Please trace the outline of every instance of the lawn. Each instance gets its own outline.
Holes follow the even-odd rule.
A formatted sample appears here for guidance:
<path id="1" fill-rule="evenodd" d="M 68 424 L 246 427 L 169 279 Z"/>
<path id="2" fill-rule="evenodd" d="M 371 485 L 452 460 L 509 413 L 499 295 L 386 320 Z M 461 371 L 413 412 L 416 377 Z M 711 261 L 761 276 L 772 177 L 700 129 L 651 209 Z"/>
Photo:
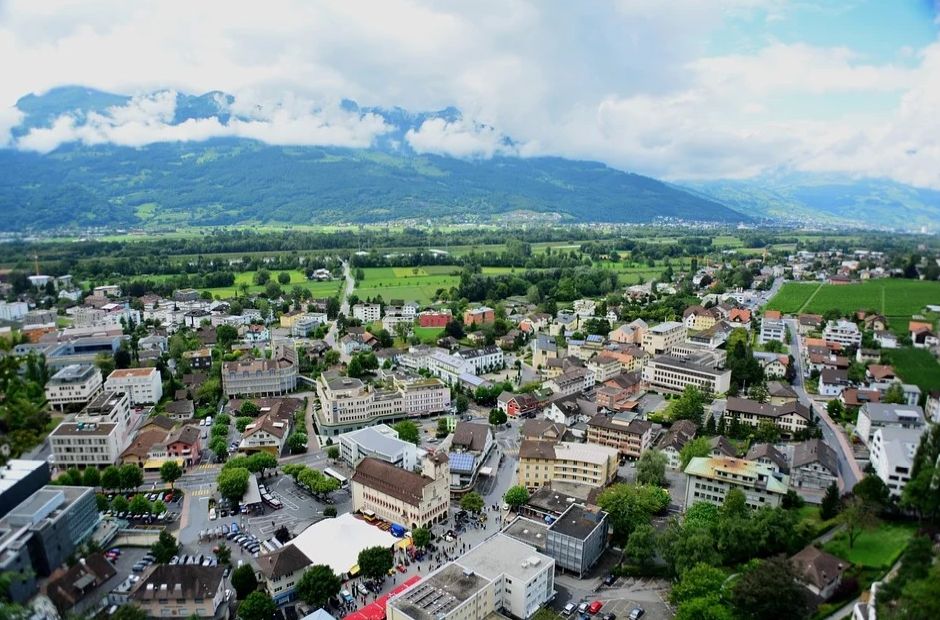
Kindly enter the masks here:
<path id="1" fill-rule="evenodd" d="M 909 524 L 883 523 L 874 529 L 862 532 L 857 538 L 853 547 L 849 548 L 847 536 L 842 531 L 830 541 L 824 545 L 824 550 L 848 561 L 855 565 L 873 568 L 886 569 L 892 565 L 901 554 L 916 530 L 916 526 Z"/>
<path id="2" fill-rule="evenodd" d="M 288 291 L 295 286 L 298 286 L 310 290 L 314 297 L 322 298 L 337 295 L 343 280 L 337 280 L 322 282 L 308 280 L 303 272 L 296 270 L 287 270 L 291 277 L 290 283 L 286 285 L 281 285 L 284 290 Z M 236 274 L 234 285 L 229 287 L 222 287 L 203 289 L 223 299 L 233 297 L 241 293 L 240 285 L 244 284 L 248 285 L 248 294 L 258 293 L 264 290 L 263 286 L 254 285 L 254 271 L 247 271 Z M 277 282 L 278 271 L 271 271 L 271 280 Z"/>
<path id="3" fill-rule="evenodd" d="M 435 266 L 431 267 L 401 268 L 363 268 L 364 278 L 356 287 L 355 294 L 362 298 L 381 296 L 383 300 L 399 299 L 405 301 L 413 300 L 419 303 L 427 303 L 433 300 L 437 289 L 448 289 L 458 284 L 459 278 L 450 274 L 456 268 L 447 266 Z"/>
<path id="4" fill-rule="evenodd" d="M 431 327 L 414 327 L 413 330 L 415 335 L 423 342 L 434 343 L 442 336 L 444 332 L 443 328 Z"/>
<path id="5" fill-rule="evenodd" d="M 884 350 L 883 354 L 887 357 L 903 381 L 917 385 L 924 392 L 940 390 L 940 364 L 928 350 L 906 347 L 901 349 L 889 350 Z"/>
<path id="6" fill-rule="evenodd" d="M 836 308 L 846 315 L 859 310 L 872 309 L 888 317 L 892 330 L 906 332 L 907 321 L 911 315 L 921 312 L 927 304 L 940 304 L 940 282 L 899 279 L 878 279 L 846 285 L 787 283 L 769 303 L 768 308 L 791 313 L 802 312 L 821 314 Z"/>

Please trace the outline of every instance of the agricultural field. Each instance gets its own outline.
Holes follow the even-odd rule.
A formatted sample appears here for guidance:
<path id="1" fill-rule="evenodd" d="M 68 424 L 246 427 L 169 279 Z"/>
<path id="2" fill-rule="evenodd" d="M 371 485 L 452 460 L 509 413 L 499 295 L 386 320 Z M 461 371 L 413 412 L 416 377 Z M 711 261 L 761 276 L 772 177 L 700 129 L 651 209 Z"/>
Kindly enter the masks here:
<path id="1" fill-rule="evenodd" d="M 892 350 L 884 350 L 883 354 L 889 359 L 891 364 L 903 381 L 917 385 L 924 393 L 940 389 L 940 364 L 929 351 L 910 347 Z"/>
<path id="2" fill-rule="evenodd" d="M 872 309 L 886 316 L 892 329 L 898 333 L 904 333 L 911 315 L 922 312 L 926 305 L 940 303 L 940 282 L 899 279 L 880 279 L 845 285 L 786 283 L 767 307 L 789 313 L 803 312 L 821 314 L 836 308 L 845 314 L 860 310 Z"/>
<path id="3" fill-rule="evenodd" d="M 425 304 L 433 300 L 437 290 L 442 288 L 447 289 L 457 285 L 459 278 L 451 274 L 454 267 L 446 266 L 432 266 L 428 267 L 402 268 L 363 268 L 365 278 L 357 284 L 354 292 L 362 299 L 381 295 L 384 300 L 399 299 L 405 301 L 412 300 Z"/>
<path id="4" fill-rule="evenodd" d="M 329 297 L 337 295 L 343 280 L 337 280 L 322 282 L 308 280 L 303 272 L 296 270 L 287 270 L 291 277 L 290 284 L 280 286 L 288 291 L 296 285 L 309 290 L 314 297 Z M 247 271 L 236 274 L 234 286 L 228 287 L 220 287 L 205 289 L 213 295 L 223 299 L 235 296 L 242 293 L 241 285 L 247 285 L 247 292 L 251 294 L 263 291 L 264 287 L 254 284 L 254 271 Z M 271 271 L 271 279 L 276 282 L 279 271 Z"/>

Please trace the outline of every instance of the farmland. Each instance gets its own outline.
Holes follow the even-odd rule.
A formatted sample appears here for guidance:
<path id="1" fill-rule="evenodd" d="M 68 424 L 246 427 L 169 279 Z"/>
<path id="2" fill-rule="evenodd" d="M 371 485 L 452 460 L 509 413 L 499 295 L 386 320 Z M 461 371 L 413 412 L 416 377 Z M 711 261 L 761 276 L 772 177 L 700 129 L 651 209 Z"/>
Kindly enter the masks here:
<path id="1" fill-rule="evenodd" d="M 362 270 L 365 277 L 358 283 L 354 292 L 362 299 L 380 296 L 387 301 L 392 299 L 411 300 L 424 304 L 430 302 L 439 288 L 448 289 L 457 285 L 459 278 L 451 274 L 456 269 L 451 266 L 427 266 L 410 268 L 366 268 Z"/>
<path id="2" fill-rule="evenodd" d="M 314 297 L 330 297 L 337 294 L 341 284 L 340 280 L 321 282 L 308 280 L 303 272 L 296 270 L 287 270 L 291 277 L 290 283 L 281 287 L 288 291 L 295 286 L 298 286 L 310 290 Z M 233 297 L 242 292 L 241 285 L 247 285 L 247 293 L 252 294 L 262 292 L 265 287 L 254 284 L 254 271 L 247 271 L 238 273 L 235 278 L 234 286 L 203 289 L 222 299 Z M 277 281 L 278 272 L 276 271 L 271 274 L 272 281 Z"/>
<path id="3" fill-rule="evenodd" d="M 859 310 L 873 310 L 886 316 L 893 330 L 903 332 L 911 315 L 922 312 L 926 304 L 940 304 L 940 282 L 899 279 L 880 279 L 845 285 L 786 283 L 767 307 L 789 313 L 803 312 L 821 314 L 836 309 L 846 314 Z"/>
<path id="4" fill-rule="evenodd" d="M 924 392 L 940 390 L 940 365 L 929 351 L 921 349 L 907 348 L 885 351 L 883 352 L 904 382 L 915 384 Z"/>

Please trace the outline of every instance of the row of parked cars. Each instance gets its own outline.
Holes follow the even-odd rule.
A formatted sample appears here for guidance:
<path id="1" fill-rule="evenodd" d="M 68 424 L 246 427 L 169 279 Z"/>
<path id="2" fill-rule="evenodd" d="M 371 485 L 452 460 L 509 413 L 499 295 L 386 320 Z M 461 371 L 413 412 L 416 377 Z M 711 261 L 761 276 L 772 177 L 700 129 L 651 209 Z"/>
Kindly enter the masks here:
<path id="1" fill-rule="evenodd" d="M 206 567 L 218 565 L 218 561 L 216 558 L 199 554 L 201 555 L 191 555 L 173 556 L 168 565 L 198 565 Z"/>
<path id="2" fill-rule="evenodd" d="M 269 506 L 275 509 L 279 509 L 283 507 L 282 502 L 269 492 L 267 488 L 264 484 L 259 484 L 259 489 L 263 502 Z"/>
<path id="3" fill-rule="evenodd" d="M 231 532 L 226 537 L 234 543 L 239 545 L 246 551 L 253 554 L 257 553 L 261 547 L 261 542 L 254 535 L 238 533 L 239 532 Z"/>
<path id="4" fill-rule="evenodd" d="M 138 573 L 143 571 L 155 562 L 155 556 L 151 553 L 147 553 L 143 558 L 133 565 L 132 570 L 133 572 Z"/>

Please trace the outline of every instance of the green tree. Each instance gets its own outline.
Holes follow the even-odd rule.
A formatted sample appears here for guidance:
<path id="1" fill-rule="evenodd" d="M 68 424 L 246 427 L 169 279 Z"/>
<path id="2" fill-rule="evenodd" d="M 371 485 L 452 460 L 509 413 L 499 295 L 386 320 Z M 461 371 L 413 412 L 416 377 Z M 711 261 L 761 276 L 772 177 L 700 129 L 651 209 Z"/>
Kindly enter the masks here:
<path id="1" fill-rule="evenodd" d="M 251 593 L 257 590 L 258 584 L 256 576 L 253 568 L 250 564 L 246 563 L 234 569 L 231 574 L 231 582 L 234 589 L 239 600 L 243 600 Z"/>
<path id="2" fill-rule="evenodd" d="M 215 555 L 217 562 L 221 565 L 229 565 L 231 562 L 231 550 L 225 542 L 219 544 L 215 551 Z"/>
<path id="3" fill-rule="evenodd" d="M 160 564 L 165 564 L 169 563 L 173 556 L 177 555 L 179 550 L 179 545 L 176 539 L 170 533 L 165 530 L 161 530 L 157 541 L 152 544 L 150 550 L 154 557 L 156 562 Z"/>
<path id="4" fill-rule="evenodd" d="M 852 494 L 871 506 L 875 510 L 879 512 L 891 504 L 890 491 L 884 482 L 876 475 L 872 473 L 868 473 L 852 488 Z"/>
<path id="5" fill-rule="evenodd" d="M 182 475 L 182 469 L 176 461 L 172 460 L 168 460 L 161 465 L 160 472 L 160 476 L 162 481 L 169 484 L 171 489 L 175 489 L 174 484 Z"/>
<path id="6" fill-rule="evenodd" d="M 327 448 L 327 454 L 328 458 L 335 461 L 339 458 L 340 454 L 340 450 L 338 446 L 333 445 Z"/>
<path id="7" fill-rule="evenodd" d="M 460 500 L 460 508 L 469 512 L 478 513 L 482 511 L 484 506 L 484 502 L 480 494 L 474 491 L 470 491 L 462 496 Z"/>
<path id="8" fill-rule="evenodd" d="M 96 487 L 100 484 L 100 471 L 95 467 L 86 467 L 83 473 L 83 486 Z"/>
<path id="9" fill-rule="evenodd" d="M 449 433 L 449 428 L 448 421 L 446 417 L 439 417 L 437 422 L 436 438 L 442 438 L 446 437 Z"/>
<path id="10" fill-rule="evenodd" d="M 151 503 L 151 513 L 155 515 L 159 515 L 167 511 L 166 504 L 162 500 L 158 499 Z"/>
<path id="11" fill-rule="evenodd" d="M 413 422 L 409 420 L 403 420 L 393 425 L 393 429 L 397 432 L 399 439 L 412 443 L 416 445 L 420 445 L 420 434 L 418 426 Z"/>
<path id="12" fill-rule="evenodd" d="M 429 529 L 424 527 L 420 527 L 412 530 L 412 541 L 415 546 L 419 548 L 425 548 L 430 544 L 431 538 L 431 533 Z"/>
<path id="13" fill-rule="evenodd" d="M 524 505 L 529 501 L 530 495 L 526 487 L 522 485 L 516 485 L 508 489 L 504 495 L 504 501 L 514 510 L 515 510 Z"/>
<path id="14" fill-rule="evenodd" d="M 330 598 L 338 594 L 341 588 L 341 582 L 328 565 L 319 564 L 310 566 L 302 575 L 296 586 L 297 592 L 300 598 L 315 608 L 325 607 Z"/>
<path id="15" fill-rule="evenodd" d="M 670 602 L 675 606 L 694 599 L 707 597 L 720 592 L 727 577 L 723 571 L 713 566 L 702 563 L 694 566 L 684 573 L 679 581 L 673 585 L 669 596 Z"/>
<path id="16" fill-rule="evenodd" d="M 895 382 L 886 390 L 884 395 L 881 399 L 881 402 L 887 404 L 907 404 L 907 400 L 901 383 Z"/>
<path id="17" fill-rule="evenodd" d="M 101 474 L 101 484 L 102 488 L 112 490 L 121 488 L 121 480 L 120 469 L 116 466 L 111 465 L 105 468 Z"/>
<path id="18" fill-rule="evenodd" d="M 137 494 L 131 499 L 129 507 L 130 512 L 134 514 L 148 514 L 151 510 L 151 504 L 145 496 L 141 494 Z"/>
<path id="19" fill-rule="evenodd" d="M 299 431 L 295 431 L 288 436 L 287 443 L 292 454 L 297 454 L 305 452 L 307 448 L 307 443 L 308 439 L 306 434 Z"/>
<path id="20" fill-rule="evenodd" d="M 256 404 L 251 401 L 245 400 L 238 411 L 244 416 L 256 417 L 260 412 L 260 408 Z"/>
<path id="21" fill-rule="evenodd" d="M 335 518 L 337 515 L 337 509 L 333 506 L 328 506 L 324 508 L 323 513 L 324 517 L 331 518 Z"/>
<path id="22" fill-rule="evenodd" d="M 225 324 L 217 326 L 216 331 L 216 340 L 219 345 L 226 349 L 239 338 L 237 329 L 235 327 Z"/>
<path id="23" fill-rule="evenodd" d="M 384 578 L 393 565 L 393 559 L 391 551 L 387 547 L 376 546 L 363 549 L 358 555 L 358 564 L 362 575 L 367 578 L 372 579 Z"/>
<path id="24" fill-rule="evenodd" d="M 269 595 L 261 591 L 252 591 L 239 605 L 237 616 L 239 620 L 270 620 L 277 610 L 277 606 Z"/>
<path id="25" fill-rule="evenodd" d="M 224 437 L 212 437 L 208 447 L 215 455 L 217 459 L 222 460 L 228 455 L 228 446 Z"/>
<path id="26" fill-rule="evenodd" d="M 96 499 L 97 511 L 102 512 L 107 511 L 110 507 L 110 503 L 106 495 L 102 493 L 96 493 Z"/>
<path id="27" fill-rule="evenodd" d="M 651 562 L 655 555 L 657 546 L 657 541 L 656 532 L 652 525 L 648 523 L 639 523 L 630 535 L 625 549 L 625 553 L 641 566 L 646 566 Z"/>
<path id="28" fill-rule="evenodd" d="M 666 477 L 665 473 L 667 461 L 666 455 L 661 451 L 653 449 L 649 449 L 642 454 L 637 464 L 636 483 L 663 486 L 666 484 Z"/>
<path id="29" fill-rule="evenodd" d="M 871 503 L 866 501 L 859 497 L 851 497 L 844 503 L 843 508 L 838 517 L 839 523 L 842 524 L 848 540 L 851 549 L 854 545 L 859 535 L 864 531 L 872 529 L 877 525 L 878 521 L 875 506 Z"/>
<path id="30" fill-rule="evenodd" d="M 824 520 L 828 520 L 836 517 L 839 512 L 841 505 L 841 501 L 837 484 L 833 481 L 827 488 L 826 492 L 822 500 L 820 510 L 820 517 Z"/>
<path id="31" fill-rule="evenodd" d="M 238 416 L 235 420 L 235 425 L 236 429 L 239 433 L 243 433 L 248 425 L 254 421 L 254 418 L 247 416 Z"/>
<path id="32" fill-rule="evenodd" d="M 455 411 L 459 416 L 467 412 L 469 408 L 469 399 L 463 394 L 458 394 L 453 402 Z"/>
<path id="33" fill-rule="evenodd" d="M 637 525 L 650 522 L 652 515 L 665 510 L 669 502 L 669 494 L 663 488 L 647 485 L 621 484 L 613 485 L 602 491 L 598 497 L 598 503 L 610 516 L 610 522 L 613 529 L 613 539 L 621 545 L 625 543 Z"/>
<path id="34" fill-rule="evenodd" d="M 702 423 L 704 414 L 705 396 L 695 385 L 687 385 L 680 397 L 672 402 L 671 411 L 672 420 L 688 419 L 698 424 Z"/>
<path id="35" fill-rule="evenodd" d="M 707 596 L 692 599 L 679 606 L 676 610 L 675 620 L 736 620 L 731 610 L 721 601 L 717 595 L 712 594 Z"/>
<path id="36" fill-rule="evenodd" d="M 111 501 L 111 509 L 116 513 L 127 512 L 129 507 L 129 503 L 127 499 L 122 495 L 116 495 Z"/>
<path id="37" fill-rule="evenodd" d="M 811 615 L 812 607 L 808 598 L 808 591 L 799 583 L 793 567 L 784 556 L 754 562 L 732 583 L 730 596 L 732 604 L 741 620 L 759 620 L 791 618 L 798 620 L 807 618 Z"/>
<path id="38" fill-rule="evenodd" d="M 148 620 L 148 615 L 143 609 L 136 605 L 130 604 L 124 604 L 117 609 L 110 617 L 113 620 Z"/>
<path id="39" fill-rule="evenodd" d="M 217 479 L 217 485 L 219 493 L 224 497 L 228 499 L 236 502 L 241 500 L 248 488 L 248 479 L 250 475 L 249 469 L 238 467 L 224 469 L 220 472 Z"/>
<path id="40" fill-rule="evenodd" d="M 255 272 L 253 276 L 253 283 L 259 286 L 263 286 L 270 281 L 270 273 L 267 269 L 262 269 Z"/>
<path id="41" fill-rule="evenodd" d="M 253 454 L 249 457 L 248 466 L 249 471 L 260 474 L 262 478 L 263 478 L 267 469 L 272 469 L 277 467 L 278 462 L 276 457 L 268 452 L 260 451 Z"/>
<path id="42" fill-rule="evenodd" d="M 128 464 L 120 466 L 120 487 L 123 489 L 135 489 L 143 483 L 143 473 L 141 468 L 133 464 Z"/>
<path id="43" fill-rule="evenodd" d="M 507 419 L 507 414 L 499 409 L 495 408 L 490 411 L 489 416 L 489 424 L 496 426 L 501 425 L 506 423 Z"/>
<path id="44" fill-rule="evenodd" d="M 692 458 L 701 457 L 707 457 L 711 451 L 711 445 L 708 437 L 697 437 L 687 442 L 679 452 L 681 467 L 682 471 L 687 467 Z"/>
<path id="45" fill-rule="evenodd" d="M 291 276 L 289 272 L 283 271 L 278 273 L 277 280 L 281 285 L 285 285 L 290 284 Z"/>
<path id="46" fill-rule="evenodd" d="M 845 413 L 845 409 L 842 403 L 839 399 L 832 399 L 826 404 L 827 413 L 833 421 L 837 421 L 841 420 Z"/>

